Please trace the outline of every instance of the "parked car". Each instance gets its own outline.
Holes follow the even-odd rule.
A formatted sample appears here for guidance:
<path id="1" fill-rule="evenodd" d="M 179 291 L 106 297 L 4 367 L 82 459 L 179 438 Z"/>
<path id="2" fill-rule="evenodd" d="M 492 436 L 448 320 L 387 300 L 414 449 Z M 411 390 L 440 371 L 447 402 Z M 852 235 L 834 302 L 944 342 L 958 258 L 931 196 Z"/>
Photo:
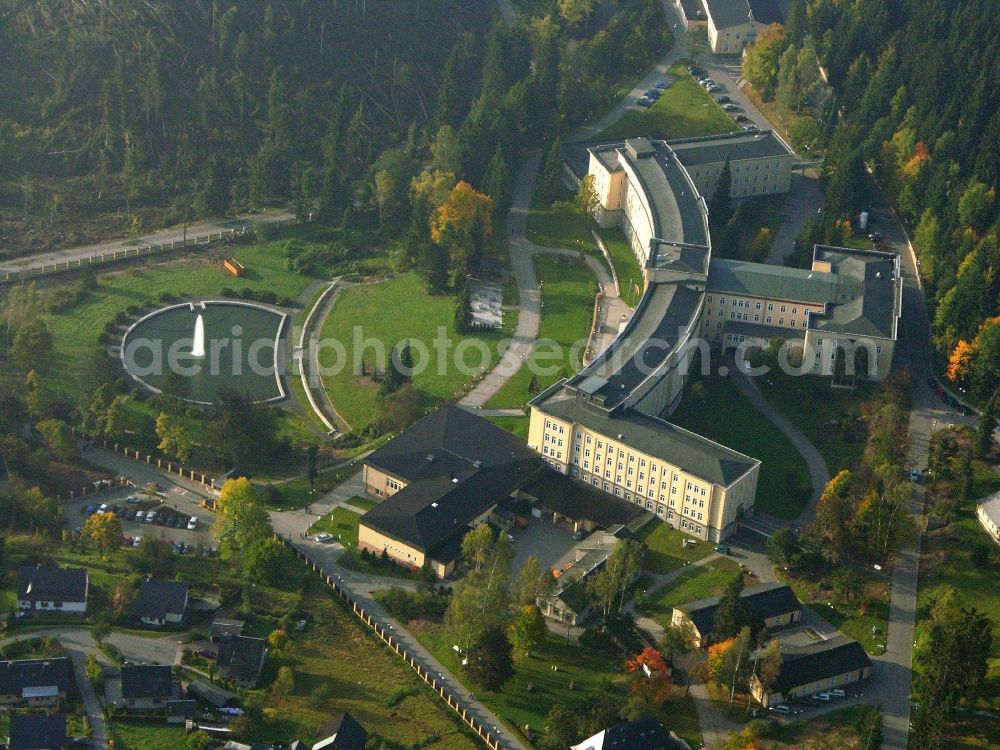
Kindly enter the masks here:
<path id="1" fill-rule="evenodd" d="M 186 526 L 187 530 L 195 530 L 197 526 L 198 521 L 197 517 L 191 517 L 188 522 Z"/>
<path id="2" fill-rule="evenodd" d="M 149 524 L 155 522 L 157 515 L 156 511 L 149 511 L 146 515 L 145 519 L 145 523 Z"/>
<path id="3" fill-rule="evenodd" d="M 650 107 L 655 101 L 645 96 L 643 96 L 636 101 L 636 104 L 641 107 L 646 108 Z"/>
<path id="4" fill-rule="evenodd" d="M 315 541 L 323 543 L 327 542 L 333 539 L 332 534 L 324 532 L 319 534 L 315 537 Z"/>
<path id="5" fill-rule="evenodd" d="M 662 80 L 658 80 L 653 84 L 653 88 L 659 91 L 667 90 L 668 84 Z"/>
<path id="6" fill-rule="evenodd" d="M 731 98 L 727 95 L 722 95 L 718 97 L 717 96 L 716 101 L 720 104 L 725 104 L 731 102 Z"/>
<path id="7" fill-rule="evenodd" d="M 846 698 L 846 692 L 842 689 L 833 689 L 829 691 L 830 696 L 834 698 Z"/>
<path id="8" fill-rule="evenodd" d="M 141 544 L 143 537 L 141 536 L 136 536 L 133 540 L 133 546 L 138 548 Z"/>
<path id="9" fill-rule="evenodd" d="M 84 514 L 88 516 L 94 514 L 99 505 L 91 503 L 86 506 L 84 510 Z"/>
<path id="10" fill-rule="evenodd" d="M 131 495 L 126 498 L 125 502 L 129 504 L 137 504 L 143 501 L 136 495 Z"/>
<path id="11" fill-rule="evenodd" d="M 582 541 L 587 536 L 587 532 L 581 530 L 574 533 L 573 538 L 576 541 Z"/>
<path id="12" fill-rule="evenodd" d="M 742 128 L 744 132 L 749 132 L 756 131 L 757 129 L 756 125 L 750 124 L 745 124 Z"/>
<path id="13" fill-rule="evenodd" d="M 726 104 L 722 107 L 725 111 L 730 112 L 736 111 L 738 109 L 737 105 L 730 103 Z"/>
<path id="14" fill-rule="evenodd" d="M 916 467 L 912 467 L 910 471 L 910 480 L 915 483 L 920 483 L 920 474 Z"/>
<path id="15" fill-rule="evenodd" d="M 717 93 L 723 90 L 723 88 L 717 84 L 713 83 L 706 87 L 707 91 L 711 93 Z"/>
<path id="16" fill-rule="evenodd" d="M 105 503 L 101 503 L 98 508 L 96 512 L 98 514 L 106 514 L 109 510 L 109 506 Z"/>
<path id="17" fill-rule="evenodd" d="M 822 692 L 813 695 L 812 698 L 820 701 L 827 702 L 831 701 L 831 695 L 827 692 Z"/>
<path id="18" fill-rule="evenodd" d="M 27 610 L 20 610 L 15 614 L 15 619 L 20 621 L 27 620 L 32 618 L 32 612 Z"/>
<path id="19" fill-rule="evenodd" d="M 750 123 L 750 118 L 745 114 L 741 113 L 735 116 L 735 121 L 739 123 Z"/>
<path id="20" fill-rule="evenodd" d="M 790 715 L 791 711 L 790 707 L 784 704 L 779 704 L 768 708 L 771 711 L 783 715 Z"/>
<path id="21" fill-rule="evenodd" d="M 727 545 L 718 545 L 714 547 L 714 551 L 721 554 L 726 555 L 731 555 L 731 548 Z"/>
<path id="22" fill-rule="evenodd" d="M 655 100 L 659 98 L 662 94 L 662 92 L 656 89 L 650 89 L 644 92 L 645 97 Z"/>

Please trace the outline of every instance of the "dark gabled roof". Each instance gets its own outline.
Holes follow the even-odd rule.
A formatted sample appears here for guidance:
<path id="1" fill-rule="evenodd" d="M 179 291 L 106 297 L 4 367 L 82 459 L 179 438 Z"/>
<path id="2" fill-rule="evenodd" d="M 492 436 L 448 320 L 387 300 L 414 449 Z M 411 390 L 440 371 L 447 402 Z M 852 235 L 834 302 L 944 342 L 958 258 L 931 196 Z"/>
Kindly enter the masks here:
<path id="1" fill-rule="evenodd" d="M 62 750 L 66 742 L 66 718 L 64 714 L 49 715 L 45 714 L 15 714 L 10 715 L 9 736 L 10 734 L 9 750 Z"/>
<path id="2" fill-rule="evenodd" d="M 614 726 L 597 734 L 572 748 L 572 750 L 690 750 L 689 746 L 667 732 L 659 721 L 653 717 L 647 716 L 631 722 Z"/>
<path id="3" fill-rule="evenodd" d="M 773 23 L 784 23 L 785 19 L 785 15 L 782 8 L 782 4 L 773 0 L 748 0 L 755 21 L 760 24 L 769 25 Z"/>
<path id="4" fill-rule="evenodd" d="M 790 587 L 779 583 L 766 583 L 744 588 L 741 596 L 764 620 L 801 610 L 801 604 Z M 710 635 L 714 627 L 715 612 L 721 597 L 715 596 L 679 605 L 675 608 L 686 614 L 703 639 Z"/>
<path id="5" fill-rule="evenodd" d="M 183 615 L 186 608 L 189 596 L 189 587 L 187 583 L 153 579 L 147 579 L 140 584 L 138 594 L 132 608 L 133 617 L 163 620 L 167 614 Z"/>
<path id="6" fill-rule="evenodd" d="M 488 421 L 454 405 L 448 404 L 421 419 L 398 436 L 366 457 L 364 463 L 410 482 L 437 477 L 467 469 L 477 461 L 487 466 L 510 462 L 511 454 L 523 448 L 523 441 Z"/>
<path id="7" fill-rule="evenodd" d="M 121 690 L 122 698 L 126 700 L 150 698 L 161 698 L 166 699 L 172 697 L 173 685 L 171 667 L 167 665 L 130 665 L 121 667 Z"/>
<path id="8" fill-rule="evenodd" d="M 72 672 L 69 657 L 57 657 L 48 659 L 28 659 L 8 661 L 0 661 L 0 694 L 6 695 L 19 694 L 26 688 L 32 688 L 56 686 L 62 692 L 69 692 Z"/>
<path id="9" fill-rule="evenodd" d="M 588 520 L 601 527 L 608 528 L 617 524 L 626 525 L 645 512 L 642 507 L 625 501 L 588 484 L 571 478 L 553 470 L 546 470 L 522 488 L 522 492 L 537 499 L 543 507 L 575 520 Z"/>
<path id="10" fill-rule="evenodd" d="M 88 573 L 86 569 L 24 566 L 19 569 L 18 580 L 18 599 L 37 601 L 85 602 L 87 597 L 88 583 Z"/>
<path id="11" fill-rule="evenodd" d="M 330 721 L 321 727 L 317 733 L 317 739 L 313 746 L 313 750 L 364 750 L 368 735 L 364 728 L 346 712 L 337 715 Z"/>
<path id="12" fill-rule="evenodd" d="M 255 684 L 259 678 L 266 650 L 266 643 L 264 639 L 238 635 L 240 636 L 224 636 L 219 640 L 218 659 L 218 667 L 227 669 L 231 678 L 240 681 Z"/>
<path id="13" fill-rule="evenodd" d="M 197 678 L 188 685 L 188 694 L 204 701 L 218 708 L 223 707 L 235 700 L 236 695 L 202 678 Z"/>
<path id="14" fill-rule="evenodd" d="M 871 666 L 870 658 L 858 642 L 841 637 L 826 641 L 821 641 L 803 648 L 782 651 L 782 663 L 778 677 L 771 691 L 785 694 L 796 687 L 850 672 L 859 671 Z"/>
<path id="15" fill-rule="evenodd" d="M 517 458 L 507 464 L 483 467 L 418 481 L 411 483 L 364 515 L 361 524 L 424 552 L 430 552 L 437 546 L 444 543 L 540 470 L 542 462 L 536 455 L 521 447 Z"/>

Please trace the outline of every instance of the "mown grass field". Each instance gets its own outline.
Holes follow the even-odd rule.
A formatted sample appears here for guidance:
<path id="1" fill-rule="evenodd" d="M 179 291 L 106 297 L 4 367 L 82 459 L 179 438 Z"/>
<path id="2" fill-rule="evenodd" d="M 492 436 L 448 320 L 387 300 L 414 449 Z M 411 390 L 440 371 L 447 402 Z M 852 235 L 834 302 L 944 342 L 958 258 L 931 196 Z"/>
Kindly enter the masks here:
<path id="1" fill-rule="evenodd" d="M 528 435 L 530 420 L 529 416 L 497 416 L 488 418 L 492 423 L 526 440 Z"/>
<path id="2" fill-rule="evenodd" d="M 735 561 L 723 557 L 700 566 L 689 567 L 674 579 L 656 591 L 648 592 L 649 612 L 665 627 L 669 627 L 672 615 L 672 608 L 681 604 L 721 594 L 740 566 Z M 748 585 L 755 579 L 746 579 Z"/>
<path id="3" fill-rule="evenodd" d="M 533 656 L 515 662 L 515 676 L 499 691 L 475 691 L 476 696 L 511 727 L 529 726 L 535 731 L 544 730 L 550 708 L 555 705 L 570 707 L 581 703 L 589 693 L 601 690 L 608 680 L 616 681 L 620 689 L 626 689 L 621 683 L 622 663 L 604 654 L 588 650 L 549 632 L 544 643 Z M 464 679 L 459 655 L 455 653 L 439 625 L 421 622 L 412 624 L 416 636 L 452 674 Z M 700 731 L 689 702 L 678 695 L 667 701 L 657 713 L 661 721 L 690 742 L 700 743 Z"/>
<path id="4" fill-rule="evenodd" d="M 544 247 L 574 249 L 593 254 L 600 254 L 591 233 L 596 226 L 592 220 L 574 211 L 567 211 L 538 202 L 532 206 L 528 216 L 527 238 L 535 244 Z M 572 200 L 572 196 L 566 193 L 565 200 Z"/>
<path id="5" fill-rule="evenodd" d="M 699 541 L 693 545 L 682 547 L 682 541 L 692 537 L 660 521 L 656 520 L 648 523 L 639 530 L 637 538 L 647 545 L 647 552 L 643 562 L 643 567 L 654 574 L 667 574 L 686 564 L 703 558 L 712 553 L 714 546 L 711 542 Z"/>
<path id="6" fill-rule="evenodd" d="M 360 513 L 341 507 L 336 507 L 332 511 L 315 522 L 308 531 L 309 534 L 324 532 L 332 534 L 343 546 L 349 549 L 356 549 L 358 542 Z"/>
<path id="7" fill-rule="evenodd" d="M 672 422 L 761 461 L 755 507 L 759 511 L 782 518 L 795 518 L 804 510 L 809 499 L 811 487 L 806 463 L 789 440 L 770 423 L 737 389 L 728 378 L 712 375 L 693 380 L 687 387 L 679 408 L 671 417 Z"/>
<path id="8" fill-rule="evenodd" d="M 161 718 L 159 721 L 150 721 L 124 720 L 115 722 L 114 729 L 115 746 L 121 750 L 175 750 L 184 746 L 186 735 L 183 725 L 175 725 L 167 726 Z"/>
<path id="9" fill-rule="evenodd" d="M 642 136 L 657 139 L 673 139 L 726 133 L 739 129 L 734 121 L 680 64 L 676 64 L 669 69 L 669 86 L 652 106 L 645 110 L 628 110 L 623 117 L 598 136 L 594 140 L 612 140 Z"/>
<path id="10" fill-rule="evenodd" d="M 422 356 L 417 348 L 427 346 L 426 368 L 414 375 L 413 384 L 419 395 L 421 410 L 429 409 L 444 400 L 453 400 L 472 387 L 475 372 L 492 367 L 498 359 L 497 343 L 503 334 L 499 332 L 477 332 L 466 335 L 457 334 L 454 328 L 454 298 L 449 295 L 430 295 L 422 279 L 415 273 L 405 273 L 384 282 L 351 287 L 340 294 L 322 328 L 322 338 L 332 345 L 320 353 L 320 367 L 332 370 L 323 376 L 324 387 L 338 412 L 356 430 L 375 418 L 379 408 L 379 384 L 369 376 L 376 365 L 376 347 L 381 348 L 388 358 L 393 347 L 410 340 L 416 367 L 420 368 Z M 342 346 L 346 361 L 332 348 L 335 342 Z M 362 361 L 369 375 L 361 376 L 360 371 Z M 360 344 L 355 351 L 355 336 Z"/>
<path id="11" fill-rule="evenodd" d="M 551 344 L 538 347 L 532 355 L 539 391 L 578 369 L 592 320 L 596 283 L 592 274 L 582 260 L 562 256 L 542 255 L 535 258 L 536 273 L 542 289 L 542 314 L 539 339 Z M 528 392 L 533 368 L 524 365 L 486 404 L 486 408 L 521 408 L 535 395 Z M 557 359 L 552 356 L 551 342 L 555 342 L 561 349 L 561 354 Z M 583 342 L 574 353 L 570 349 L 576 342 Z"/>
<path id="12" fill-rule="evenodd" d="M 643 271 L 624 234 L 618 229 L 606 229 L 598 231 L 611 257 L 618 278 L 622 301 L 634 308 L 641 298 L 644 286 Z"/>

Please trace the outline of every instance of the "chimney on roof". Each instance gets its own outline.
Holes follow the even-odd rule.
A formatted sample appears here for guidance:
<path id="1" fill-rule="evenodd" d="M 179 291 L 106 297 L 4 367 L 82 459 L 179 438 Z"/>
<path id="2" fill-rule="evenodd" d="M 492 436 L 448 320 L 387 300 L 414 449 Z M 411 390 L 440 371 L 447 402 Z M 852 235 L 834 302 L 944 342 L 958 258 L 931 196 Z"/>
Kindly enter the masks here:
<path id="1" fill-rule="evenodd" d="M 473 462 L 473 466 L 478 469 L 483 467 L 481 466 L 483 465 L 481 460 L 476 460 Z"/>
<path id="2" fill-rule="evenodd" d="M 427 454 L 426 457 L 427 462 L 432 462 L 436 459 L 435 458 L 433 454 Z"/>

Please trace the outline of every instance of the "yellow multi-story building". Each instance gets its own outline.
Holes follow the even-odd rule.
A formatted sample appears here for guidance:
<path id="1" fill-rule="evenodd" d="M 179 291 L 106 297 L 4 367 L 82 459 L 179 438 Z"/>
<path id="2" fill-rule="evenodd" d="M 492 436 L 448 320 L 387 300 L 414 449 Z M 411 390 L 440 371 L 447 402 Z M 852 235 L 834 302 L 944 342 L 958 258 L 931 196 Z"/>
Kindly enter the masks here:
<path id="1" fill-rule="evenodd" d="M 547 390 L 532 402 L 528 444 L 553 468 L 656 514 L 661 520 L 701 540 L 719 541 L 735 532 L 739 518 L 752 514 L 760 462 L 668 422 L 620 406 L 609 412 L 574 384 L 563 382 Z"/>

